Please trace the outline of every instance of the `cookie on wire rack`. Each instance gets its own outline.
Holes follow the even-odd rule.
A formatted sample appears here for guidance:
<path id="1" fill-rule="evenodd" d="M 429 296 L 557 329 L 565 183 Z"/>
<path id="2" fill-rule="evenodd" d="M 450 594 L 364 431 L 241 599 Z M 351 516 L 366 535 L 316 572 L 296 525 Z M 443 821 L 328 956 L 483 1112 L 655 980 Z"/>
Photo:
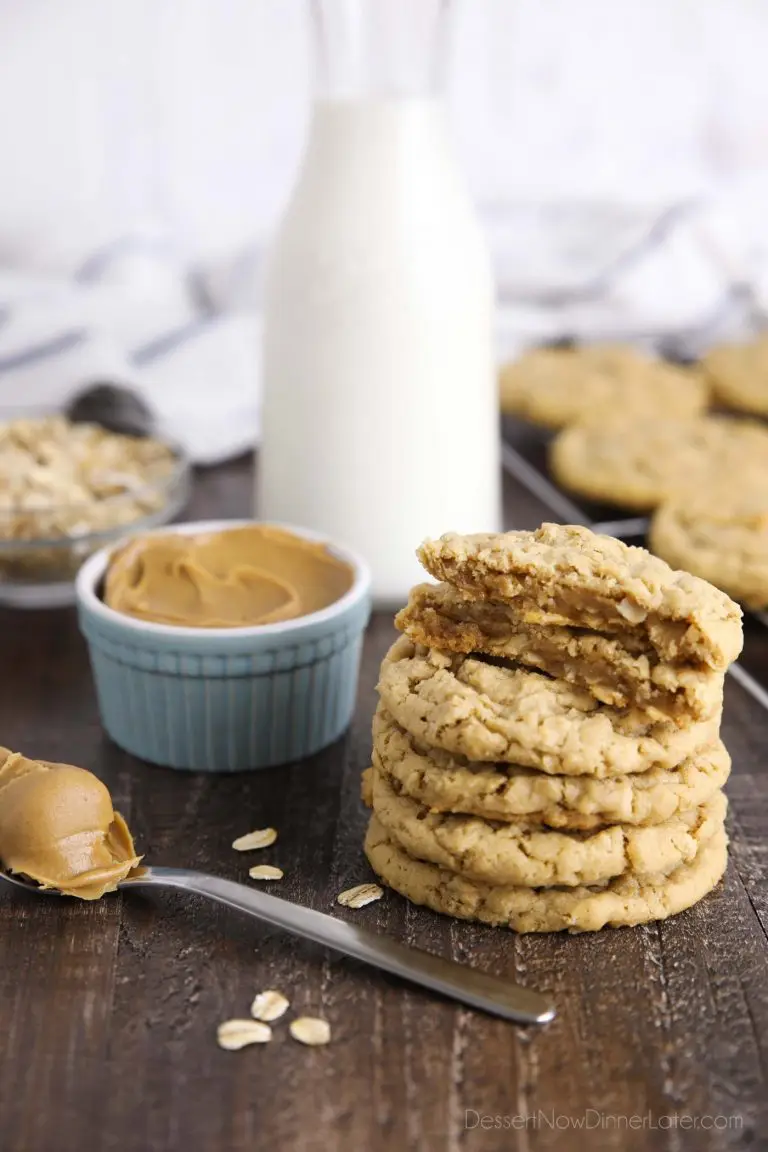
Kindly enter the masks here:
<path id="1" fill-rule="evenodd" d="M 570 348 L 540 348 L 531 350 L 502 368 L 500 376 L 500 404 L 503 412 L 521 417 L 550 429 L 559 429 L 585 417 L 609 417 L 628 412 L 638 416 L 665 415 L 684 418 L 703 412 L 708 400 L 708 389 L 702 375 L 694 369 L 681 367 L 650 356 L 628 345 L 614 344 L 597 344 Z"/>

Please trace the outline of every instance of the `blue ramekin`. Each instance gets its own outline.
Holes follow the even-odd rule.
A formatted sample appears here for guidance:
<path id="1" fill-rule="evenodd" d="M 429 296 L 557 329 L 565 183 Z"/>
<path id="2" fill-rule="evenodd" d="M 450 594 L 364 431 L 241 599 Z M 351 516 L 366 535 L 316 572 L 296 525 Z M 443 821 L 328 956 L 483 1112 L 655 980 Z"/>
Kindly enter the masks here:
<path id="1" fill-rule="evenodd" d="M 276 525 L 307 539 L 326 543 L 330 551 L 354 569 L 354 584 L 342 598 L 320 611 L 293 620 L 262 626 L 213 629 L 179 627 L 140 621 L 109 608 L 100 597 L 102 581 L 114 547 L 101 550 L 86 561 L 75 580 L 80 628 L 88 644 L 102 724 L 114 742 L 134 755 L 158 765 L 196 771 L 225 772 L 270 767 L 309 756 L 336 740 L 348 727 L 354 707 L 363 634 L 370 614 L 370 574 L 364 562 L 346 548 L 329 543 L 313 532 L 288 525 Z M 231 520 L 166 526 L 157 532 L 191 534 L 243 526 L 253 521 Z"/>

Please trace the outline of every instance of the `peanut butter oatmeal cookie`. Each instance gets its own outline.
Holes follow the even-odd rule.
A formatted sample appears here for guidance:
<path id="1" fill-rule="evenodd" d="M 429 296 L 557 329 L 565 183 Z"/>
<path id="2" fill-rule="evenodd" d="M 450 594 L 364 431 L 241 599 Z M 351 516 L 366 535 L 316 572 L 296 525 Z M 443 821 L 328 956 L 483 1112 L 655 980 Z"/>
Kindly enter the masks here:
<path id="1" fill-rule="evenodd" d="M 680 728 L 670 723 L 654 723 L 634 709 L 614 709 L 598 703 L 589 693 L 531 670 L 464 655 L 444 653 L 415 645 L 405 636 L 396 641 L 382 663 L 378 688 L 383 704 L 397 722 L 421 743 L 478 761 L 502 761 L 534 768 L 557 775 L 589 775 L 604 777 L 640 772 L 656 767 L 671 769 L 718 738 L 719 711 L 710 719 Z"/>
<path id="2" fill-rule="evenodd" d="M 412 859 L 390 839 L 375 814 L 371 819 L 365 841 L 365 852 L 374 871 L 383 882 L 413 902 L 455 917 L 506 927 L 518 932 L 568 931 L 572 932 L 595 931 L 607 926 L 633 925 L 667 918 L 695 904 L 715 887 L 724 873 L 727 862 L 727 837 L 723 828 L 718 830 L 697 854 L 692 862 L 681 866 L 669 875 L 639 877 L 632 873 L 626 873 L 602 886 L 540 888 L 494 885 L 471 880 L 433 864 Z"/>
<path id="3" fill-rule="evenodd" d="M 560 428 L 587 416 L 604 417 L 625 411 L 640 415 L 694 416 L 703 410 L 707 401 L 707 387 L 701 375 L 692 369 L 678 367 L 651 357 L 626 345 L 603 344 L 573 348 L 540 348 L 528 352 L 502 369 L 500 380 L 500 401 L 502 410 L 550 428 Z"/>
<path id="4" fill-rule="evenodd" d="M 753 610 L 768 609 L 768 491 L 748 488 L 724 499 L 714 495 L 710 501 L 704 497 L 684 502 L 669 502 L 658 509 L 653 518 L 650 531 L 650 545 L 662 558 L 713 583 Z"/>
<path id="5" fill-rule="evenodd" d="M 709 382 L 716 400 L 726 407 L 753 414 L 768 416 L 768 333 L 756 339 L 738 344 L 725 344 L 714 347 L 702 358 L 701 367 L 704 375 Z"/>
<path id="6" fill-rule="evenodd" d="M 626 633 L 631 626 L 638 636 L 644 636 L 663 662 L 700 664 L 722 672 L 739 654 L 742 644 L 741 610 L 725 593 L 689 573 L 673 570 L 667 563 L 644 550 L 580 526 L 545 524 L 535 531 L 464 535 L 452 533 L 424 542 L 417 552 L 423 566 L 435 579 L 453 584 L 465 598 L 508 602 L 525 623 L 575 627 L 605 633 Z"/>
<path id="7" fill-rule="evenodd" d="M 549 464 L 556 480 L 570 490 L 586 498 L 607 502 L 638 511 L 649 511 L 667 499 L 685 496 L 704 484 L 727 486 L 729 476 L 746 472 L 754 474 L 756 483 L 768 484 L 768 430 L 755 422 L 724 417 L 710 417 L 686 420 L 663 417 L 641 418 L 625 415 L 604 421 L 590 420 L 566 428 L 550 445 Z"/>
<path id="8" fill-rule="evenodd" d="M 550 827 L 588 830 L 611 822 L 638 825 L 658 824 L 709 801 L 726 783 L 730 772 L 730 757 L 719 739 L 672 770 L 652 769 L 641 773 L 598 779 L 587 776 L 556 776 L 514 764 L 477 762 L 420 744 L 399 725 L 380 704 L 373 722 L 373 760 L 377 770 L 389 780 L 395 790 L 433 811 L 473 815 L 496 821 L 523 819 Z M 364 786 L 371 789 L 372 783 L 367 776 Z"/>
<path id="9" fill-rule="evenodd" d="M 415 859 L 429 862 L 475 881 L 498 885 L 516 885 L 528 887 L 592 885 L 605 882 L 625 873 L 666 875 L 694 859 L 698 851 L 723 825 L 727 805 L 724 794 L 719 792 L 702 807 L 679 813 L 668 822 L 647 826 L 613 824 L 588 831 L 556 831 L 522 820 L 514 822 L 492 822 L 472 816 L 434 812 L 403 794 L 398 795 L 387 777 L 374 769 L 371 798 L 373 811 L 391 841 Z"/>
<path id="10" fill-rule="evenodd" d="M 626 630 L 603 634 L 565 625 L 544 625 L 528 621 L 516 608 L 514 602 L 465 598 L 449 583 L 418 585 L 411 589 L 407 606 L 395 618 L 396 626 L 418 645 L 467 654 L 478 652 L 514 660 L 582 688 L 603 703 L 621 708 L 633 705 L 653 719 L 682 721 L 704 719 L 719 707 L 719 681 L 706 666 L 668 662 L 659 655 L 648 635 L 628 624 Z"/>

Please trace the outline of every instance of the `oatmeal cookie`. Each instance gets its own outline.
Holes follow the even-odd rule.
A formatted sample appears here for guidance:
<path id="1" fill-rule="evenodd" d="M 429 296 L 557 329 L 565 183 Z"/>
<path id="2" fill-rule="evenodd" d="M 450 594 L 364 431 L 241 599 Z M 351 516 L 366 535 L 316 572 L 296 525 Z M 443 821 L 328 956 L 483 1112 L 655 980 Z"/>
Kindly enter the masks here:
<path id="1" fill-rule="evenodd" d="M 720 830 L 704 845 L 690 864 L 683 865 L 667 876 L 638 876 L 627 873 L 601 886 L 534 888 L 488 884 L 470 880 L 437 865 L 412 859 L 388 837 L 385 830 L 375 815 L 371 819 L 365 841 L 365 851 L 372 868 L 383 882 L 413 902 L 451 916 L 509 928 L 518 932 L 568 931 L 572 932 L 595 931 L 607 926 L 634 925 L 667 918 L 695 904 L 714 888 L 722 877 L 727 863 L 727 837 L 724 829 Z"/>
<path id="2" fill-rule="evenodd" d="M 511 531 L 506 533 L 462 535 L 452 533 L 424 542 L 417 552 L 421 563 L 435 579 L 453 584 L 467 599 L 507 601 L 523 621 L 539 625 L 563 625 L 607 633 L 626 633 L 630 627 L 639 635 L 644 635 L 663 662 L 700 664 L 721 672 L 740 654 L 743 640 L 740 608 L 725 593 L 689 573 L 673 570 L 667 563 L 646 551 L 578 525 L 543 524 L 537 531 Z"/>
<path id="3" fill-rule="evenodd" d="M 487 661 L 482 658 L 441 652 L 414 645 L 406 636 L 396 640 L 382 662 L 378 687 L 382 702 L 395 720 L 419 742 L 477 761 L 502 761 L 534 768 L 556 775 L 589 775 L 604 777 L 640 772 L 656 767 L 671 769 L 718 738 L 720 710 L 710 719 L 681 728 L 669 723 L 654 723 L 634 709 L 614 709 L 598 703 L 589 693 L 531 670 Z"/>
<path id="4" fill-rule="evenodd" d="M 472 815 L 495 821 L 525 820 L 550 827 L 587 830 L 609 823 L 641 825 L 659 824 L 708 802 L 729 778 L 731 761 L 725 746 L 718 740 L 671 770 L 655 768 L 641 773 L 598 779 L 587 776 L 556 776 L 514 764 L 474 762 L 438 749 L 430 749 L 413 739 L 380 704 L 373 722 L 373 760 L 377 770 L 389 780 L 395 790 L 433 811 Z"/>
<path id="5" fill-rule="evenodd" d="M 530 887 L 590 885 L 604 883 L 624 873 L 666 875 L 694 859 L 700 848 L 723 826 L 727 804 L 722 791 L 701 807 L 680 813 L 665 823 L 647 826 L 613 824 L 588 831 L 556 831 L 521 820 L 514 822 L 491 822 L 474 816 L 436 813 L 396 791 L 385 775 L 373 770 L 371 807 L 390 840 L 414 859 L 426 861 L 481 883 Z"/>
<path id="6" fill-rule="evenodd" d="M 571 348 L 542 348 L 531 350 L 503 368 L 500 377 L 500 401 L 502 410 L 550 428 L 560 428 L 586 417 L 609 417 L 623 411 L 641 415 L 694 416 L 703 410 L 707 402 L 707 387 L 702 376 L 695 370 L 671 365 L 625 345 L 604 344 Z"/>
<path id="7" fill-rule="evenodd" d="M 711 582 L 753 610 L 768 609 L 768 491 L 746 487 L 743 492 L 725 499 L 714 496 L 710 501 L 704 497 L 684 502 L 669 502 L 658 509 L 652 520 L 649 537 L 651 546 L 662 558 Z"/>
<path id="8" fill-rule="evenodd" d="M 719 707 L 719 681 L 706 666 L 669 662 L 659 655 L 648 635 L 628 624 L 626 630 L 609 633 L 592 632 L 572 626 L 534 623 L 518 612 L 514 603 L 466 598 L 448 583 L 418 585 L 411 589 L 407 606 L 396 615 L 395 625 L 416 643 L 446 651 L 470 654 L 478 652 L 513 660 L 585 689 L 600 702 L 621 708 L 633 706 L 646 713 L 650 719 L 682 721 L 704 719 Z"/>
<path id="9" fill-rule="evenodd" d="M 602 421 L 591 420 L 570 426 L 556 437 L 549 449 L 549 463 L 555 479 L 569 490 L 582 496 L 642 512 L 651 510 L 667 499 L 686 496 L 702 485 L 727 487 L 731 475 L 749 472 L 768 485 L 768 430 L 755 422 L 724 417 L 710 417 L 686 420 L 665 417 L 641 418 L 625 415 Z"/>
<path id="10" fill-rule="evenodd" d="M 720 345 L 713 348 L 702 358 L 701 368 L 712 389 L 715 399 L 728 408 L 768 417 L 768 334 L 763 334 L 757 339 L 737 344 Z"/>

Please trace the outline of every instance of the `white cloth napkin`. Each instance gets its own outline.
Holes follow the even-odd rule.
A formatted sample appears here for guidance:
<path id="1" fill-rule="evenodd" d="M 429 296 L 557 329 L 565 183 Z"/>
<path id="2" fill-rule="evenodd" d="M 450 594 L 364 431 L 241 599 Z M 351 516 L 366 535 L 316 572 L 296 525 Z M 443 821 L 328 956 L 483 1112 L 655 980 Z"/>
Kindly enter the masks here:
<path id="1" fill-rule="evenodd" d="M 254 445 L 258 435 L 260 327 L 259 313 L 231 307 L 223 312 L 208 298 L 203 272 L 183 267 L 160 237 L 145 229 L 95 245 L 62 244 L 57 236 L 39 237 L 32 246 L 0 244 L 0 411 L 3 416 L 62 409 L 91 387 L 109 382 L 136 393 L 152 413 L 158 433 L 180 443 L 195 462 L 209 464 L 237 454 Z"/>
<path id="2" fill-rule="evenodd" d="M 131 389 L 152 413 L 158 432 L 182 444 L 195 462 L 209 464 L 235 455 L 255 444 L 259 431 L 262 244 L 253 241 L 230 253 L 192 265 L 181 260 L 160 231 L 146 226 L 121 234 L 72 222 L 65 229 L 0 232 L 0 416 L 61 409 L 94 385 L 109 383 Z M 714 340 L 748 334 L 764 323 L 768 308 L 768 174 L 708 202 L 689 202 L 657 207 L 585 202 L 517 204 L 483 211 L 498 282 L 497 340 L 499 357 L 508 357 L 533 343 L 561 338 L 634 340 L 683 356 L 696 356 Z"/>
<path id="3" fill-rule="evenodd" d="M 742 187 L 722 192 L 716 199 L 654 206 L 586 202 L 521 204 L 485 212 L 499 289 L 498 339 L 500 355 L 509 356 L 532 343 L 568 337 L 580 340 L 630 340 L 685 357 L 696 357 L 714 341 L 747 336 L 765 323 L 768 306 L 768 217 L 764 210 L 768 186 L 768 175 Z"/>

